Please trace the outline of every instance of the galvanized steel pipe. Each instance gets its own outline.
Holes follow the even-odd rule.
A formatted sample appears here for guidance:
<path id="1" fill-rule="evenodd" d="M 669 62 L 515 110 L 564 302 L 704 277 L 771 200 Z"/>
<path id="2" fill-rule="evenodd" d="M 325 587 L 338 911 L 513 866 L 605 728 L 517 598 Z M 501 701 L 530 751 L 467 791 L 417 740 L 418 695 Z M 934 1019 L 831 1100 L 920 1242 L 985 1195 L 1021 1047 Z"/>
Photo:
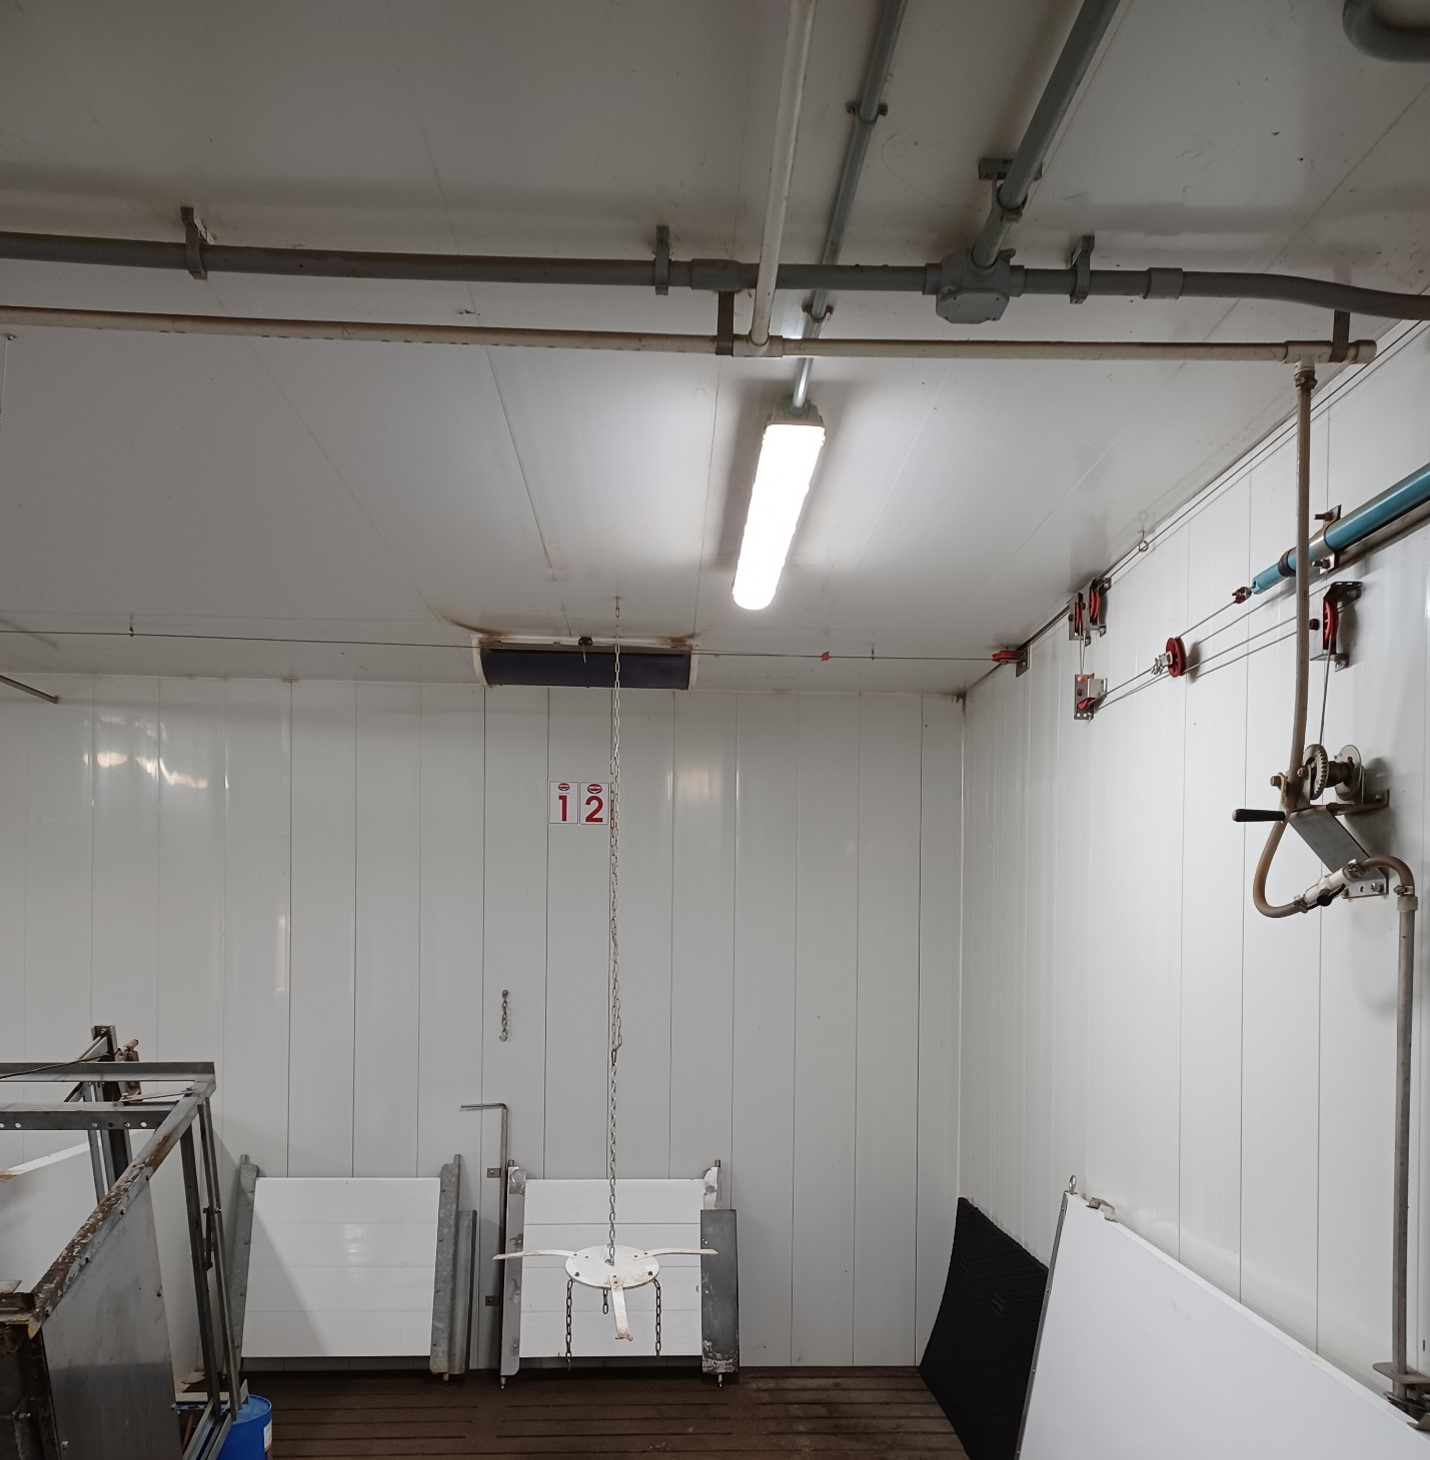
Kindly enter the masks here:
<path id="1" fill-rule="evenodd" d="M 992 207 L 970 255 L 976 264 L 985 268 L 992 265 L 1025 206 L 1033 182 L 1087 72 L 1121 0 L 1084 0 L 1007 172 L 997 186 Z"/>
<path id="2" fill-rule="evenodd" d="M 1199 271 L 1176 268 L 1151 268 L 1144 270 L 1090 270 L 1086 280 L 1088 296 L 1158 299 L 1208 298 L 1269 300 L 1395 319 L 1430 319 L 1430 296 L 1364 288 L 1305 276 L 1229 271 Z M 1038 269 L 1013 266 L 1010 271 L 1013 295 L 1071 295 L 1078 283 L 1074 269 Z"/>
<path id="3" fill-rule="evenodd" d="M 619 287 L 654 291 L 658 283 L 655 261 L 309 249 L 203 243 L 200 254 L 206 272 L 270 276 L 558 286 Z M 1430 296 L 1364 288 L 1306 276 L 1154 268 L 1143 270 L 1091 270 L 1087 282 L 1090 296 L 1136 298 L 1256 298 L 1393 319 L 1430 319 Z M 188 271 L 188 258 L 184 242 L 0 231 L 0 260 Z M 779 264 L 775 288 L 800 292 L 849 292 L 939 295 L 943 265 L 939 262 L 923 265 Z M 668 287 L 716 293 L 748 291 L 756 286 L 759 265 L 732 259 L 670 260 Z M 1071 295 L 1077 281 L 1072 269 L 1032 269 L 1014 265 L 1009 268 L 1010 295 Z"/>
<path id="4" fill-rule="evenodd" d="M 883 0 L 875 41 L 860 98 L 854 108 L 853 127 L 820 261 L 826 265 L 837 263 L 874 128 L 884 108 L 882 100 L 906 6 L 906 0 Z M 816 289 L 809 303 L 801 334 L 806 338 L 818 337 L 829 308 L 829 292 Z M 803 357 L 791 402 L 794 411 L 802 411 L 807 400 L 813 357 Z"/>

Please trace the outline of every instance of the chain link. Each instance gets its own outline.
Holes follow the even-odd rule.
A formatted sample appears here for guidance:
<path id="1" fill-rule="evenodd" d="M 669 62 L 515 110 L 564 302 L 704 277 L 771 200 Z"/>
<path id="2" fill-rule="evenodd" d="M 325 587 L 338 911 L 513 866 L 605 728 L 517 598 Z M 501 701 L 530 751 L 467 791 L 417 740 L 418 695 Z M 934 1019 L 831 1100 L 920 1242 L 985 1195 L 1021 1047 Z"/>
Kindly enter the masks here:
<path id="1" fill-rule="evenodd" d="M 662 1346 L 662 1298 L 661 1285 L 658 1278 L 653 1280 L 653 1284 L 655 1291 L 655 1353 L 657 1357 L 661 1356 Z"/>
<path id="2" fill-rule="evenodd" d="M 574 1278 L 568 1277 L 566 1293 L 565 1316 L 565 1358 L 569 1369 L 571 1365 L 572 1353 L 572 1320 L 573 1290 Z"/>
<path id="3" fill-rule="evenodd" d="M 619 866 L 621 679 L 620 603 L 617 598 L 615 608 L 615 629 L 611 715 L 609 850 L 609 949 L 610 955 L 609 1010 L 610 1057 L 608 1091 L 608 1136 L 607 1171 L 609 1202 L 608 1261 L 614 1267 L 616 1240 L 617 1103 L 618 1059 L 622 1041 L 620 988 L 619 909 Z"/>

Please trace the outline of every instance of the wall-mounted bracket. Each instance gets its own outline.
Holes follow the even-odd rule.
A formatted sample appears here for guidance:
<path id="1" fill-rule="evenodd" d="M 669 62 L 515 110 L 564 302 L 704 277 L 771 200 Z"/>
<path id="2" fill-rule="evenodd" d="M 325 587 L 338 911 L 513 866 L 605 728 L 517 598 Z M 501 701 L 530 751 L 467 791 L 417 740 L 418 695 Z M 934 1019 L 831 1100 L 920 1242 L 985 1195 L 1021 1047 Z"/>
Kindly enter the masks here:
<path id="1" fill-rule="evenodd" d="M 984 156 L 980 158 L 977 165 L 977 173 L 980 180 L 988 181 L 995 184 L 1000 183 L 1008 175 L 1013 159 L 1005 157 Z M 1035 182 L 1043 177 L 1043 168 L 1040 163 L 1032 177 Z"/>
<path id="2" fill-rule="evenodd" d="M 734 306 L 735 296 L 732 291 L 722 291 L 717 294 L 717 311 L 716 356 L 734 356 Z"/>
<path id="3" fill-rule="evenodd" d="M 1322 652 L 1312 657 L 1316 663 L 1328 661 L 1338 669 L 1346 667 L 1350 660 L 1348 649 L 1349 635 L 1343 635 L 1346 625 L 1343 610 L 1361 598 L 1363 587 L 1359 581 L 1342 580 L 1329 585 L 1324 594 L 1320 621 Z"/>
<path id="4" fill-rule="evenodd" d="M 1067 616 L 1069 642 L 1090 643 L 1090 633 L 1087 626 L 1087 605 L 1083 593 L 1079 592 L 1069 601 Z"/>
<path id="5" fill-rule="evenodd" d="M 1090 270 L 1092 253 L 1095 246 L 1095 234 L 1082 235 L 1069 263 L 1074 277 L 1069 297 L 1071 303 L 1080 304 L 1088 298 L 1090 291 Z"/>
<path id="6" fill-rule="evenodd" d="M 187 205 L 180 208 L 180 214 L 185 230 L 185 254 L 187 271 L 197 280 L 205 280 L 208 276 L 202 255 L 203 244 L 214 242 L 196 208 Z"/>
<path id="7" fill-rule="evenodd" d="M 670 263 L 670 227 L 661 223 L 656 230 L 656 243 L 654 259 L 654 281 L 655 293 L 660 296 L 669 295 Z"/>
<path id="8" fill-rule="evenodd" d="M 1092 674 L 1075 674 L 1074 699 L 1074 720 L 1091 720 L 1107 692 L 1107 681 Z"/>

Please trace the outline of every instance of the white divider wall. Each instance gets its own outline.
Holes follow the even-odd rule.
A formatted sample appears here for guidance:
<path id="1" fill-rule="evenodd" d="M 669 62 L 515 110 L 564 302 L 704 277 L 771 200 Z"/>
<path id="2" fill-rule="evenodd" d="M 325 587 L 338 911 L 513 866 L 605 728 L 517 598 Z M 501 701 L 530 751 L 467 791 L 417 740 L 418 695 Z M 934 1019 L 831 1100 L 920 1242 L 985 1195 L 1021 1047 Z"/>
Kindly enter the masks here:
<path id="1" fill-rule="evenodd" d="M 6 1058 L 67 1056 L 94 1022 L 113 1022 L 151 1058 L 214 1058 L 220 1070 L 216 1115 L 229 1164 L 247 1151 L 269 1175 L 432 1175 L 457 1151 L 480 1204 L 479 1292 L 495 1290 L 497 1117 L 459 1112 L 461 1103 L 510 1102 L 513 1156 L 535 1176 L 599 1177 L 604 1165 L 606 832 L 547 824 L 549 778 L 607 778 L 607 694 L 391 684 L 68 678 L 40 681 L 63 698 L 59 706 L 0 696 L 0 1039 Z M 721 1158 L 741 1215 L 743 1353 L 748 1363 L 913 1363 L 933 1322 L 946 1271 L 957 1181 L 957 988 L 961 714 L 945 697 L 628 693 L 624 706 L 622 1171 L 633 1177 L 695 1176 Z M 171 1290 L 188 1285 L 178 1208 L 160 1240 Z M 2 1134 L 0 1158 L 16 1162 L 54 1144 Z M 481 1362 L 492 1363 L 494 1337 L 479 1299 Z M 192 1325 L 178 1325 L 176 1353 L 192 1346 Z M 508 990 L 509 1039 L 501 1039 L 502 990 Z"/>
<path id="2" fill-rule="evenodd" d="M 1396 917 L 1392 903 L 1368 900 L 1273 923 L 1249 907 L 1249 880 L 1266 828 L 1231 823 L 1235 805 L 1274 805 L 1269 775 L 1285 766 L 1292 690 L 1291 597 L 1283 591 L 1262 597 L 1240 623 L 1218 618 L 1202 653 L 1226 656 L 1192 679 L 1151 681 L 1086 724 L 1073 721 L 1070 699 L 1079 654 L 1060 628 L 1038 641 L 1027 676 L 1001 669 L 966 701 L 961 1191 L 1043 1260 L 1049 1258 L 1061 1191 L 1074 1173 L 1083 1191 L 1111 1200 L 1128 1226 L 1336 1363 L 1371 1382 L 1370 1364 L 1389 1357 L 1390 1259 Z M 1233 467 L 1180 523 L 1118 577 L 1108 598 L 1109 631 L 1088 649 L 1088 666 L 1115 686 L 1149 665 L 1169 637 L 1204 617 L 1289 546 L 1294 532 L 1294 444 L 1285 431 Z M 1426 890 L 1427 529 L 1347 568 L 1366 588 L 1354 609 L 1353 665 L 1330 675 L 1325 744 L 1354 743 L 1389 770 L 1392 809 L 1360 827 L 1369 840 L 1406 858 Z M 1357 505 L 1430 460 L 1430 335 L 1421 330 L 1320 399 L 1313 430 L 1313 508 Z M 1312 883 L 1321 868 L 1293 835 L 1274 866 L 1272 896 L 1281 901 Z M 1426 1367 L 1430 1221 L 1418 1220 L 1412 1351 Z M 1430 1212 L 1423 1119 L 1413 1139 L 1421 1213 Z M 1419 998 L 1417 1081 L 1426 1061 L 1430 1001 Z M 1319 735 L 1322 669 L 1314 665 L 1309 739 Z"/>

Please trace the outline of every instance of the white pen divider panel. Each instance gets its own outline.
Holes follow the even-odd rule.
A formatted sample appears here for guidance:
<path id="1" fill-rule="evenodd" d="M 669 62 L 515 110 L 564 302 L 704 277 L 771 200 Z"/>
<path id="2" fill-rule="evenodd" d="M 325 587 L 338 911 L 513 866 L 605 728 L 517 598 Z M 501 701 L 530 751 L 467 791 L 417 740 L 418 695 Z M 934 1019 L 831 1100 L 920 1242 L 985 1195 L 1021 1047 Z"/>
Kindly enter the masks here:
<path id="1" fill-rule="evenodd" d="M 1139 1460 L 1152 1453 L 1164 1460 L 1256 1460 L 1276 1454 L 1319 1460 L 1345 1456 L 1422 1457 L 1426 1440 L 1386 1401 L 1080 1197 L 1067 1197 L 1043 1313 L 1019 1452 L 1020 1460 Z"/>
<path id="2" fill-rule="evenodd" d="M 440 1179 L 436 1178 L 259 1178 L 256 1184 L 243 1346 L 246 1358 L 327 1358 L 428 1356 L 431 1345 Z"/>
<path id="3" fill-rule="evenodd" d="M 704 1188 L 704 1179 L 617 1180 L 617 1242 L 639 1249 L 700 1248 Z M 609 1187 L 604 1180 L 531 1180 L 526 1181 L 522 1248 L 576 1251 L 608 1241 Z M 654 1354 L 655 1289 L 650 1285 L 630 1290 L 626 1298 L 634 1341 L 616 1340 L 612 1316 L 603 1311 L 603 1294 L 576 1283 L 572 1289 L 571 1354 L 583 1356 L 625 1356 Z M 565 1326 L 567 1275 L 560 1257 L 529 1257 L 521 1261 L 520 1357 L 561 1357 L 567 1353 Z M 701 1351 L 701 1266 L 697 1255 L 678 1254 L 660 1258 L 662 1305 L 662 1355 L 698 1355 Z"/>
<path id="4" fill-rule="evenodd" d="M 4 1170 L 0 1170 L 0 1292 L 10 1283 L 16 1283 L 21 1291 L 31 1291 L 95 1208 L 96 1196 L 89 1145 L 85 1142 Z"/>

